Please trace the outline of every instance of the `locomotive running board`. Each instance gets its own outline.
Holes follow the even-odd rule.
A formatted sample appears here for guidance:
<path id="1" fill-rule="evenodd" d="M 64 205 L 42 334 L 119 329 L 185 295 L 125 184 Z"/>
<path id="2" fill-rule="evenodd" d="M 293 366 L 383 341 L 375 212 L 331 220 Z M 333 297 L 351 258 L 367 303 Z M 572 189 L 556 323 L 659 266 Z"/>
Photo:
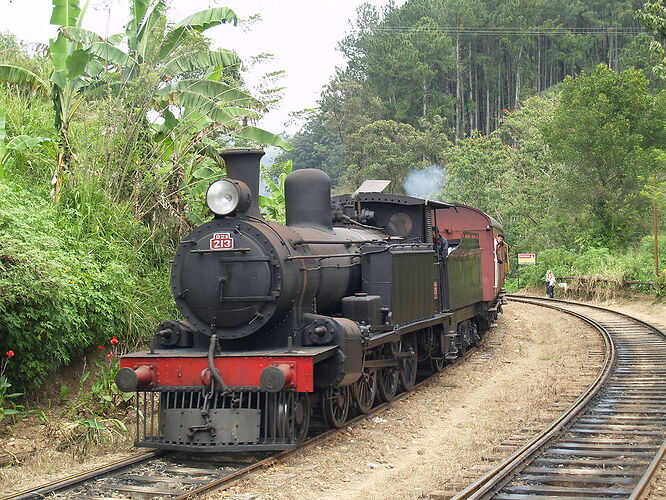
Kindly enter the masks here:
<path id="1" fill-rule="evenodd" d="M 367 342 L 367 348 L 373 348 L 389 342 L 394 342 L 399 340 L 401 336 L 425 328 L 444 323 L 444 320 L 452 316 L 452 313 L 442 313 L 426 320 L 414 322 L 399 326 L 395 329 L 369 338 Z"/>

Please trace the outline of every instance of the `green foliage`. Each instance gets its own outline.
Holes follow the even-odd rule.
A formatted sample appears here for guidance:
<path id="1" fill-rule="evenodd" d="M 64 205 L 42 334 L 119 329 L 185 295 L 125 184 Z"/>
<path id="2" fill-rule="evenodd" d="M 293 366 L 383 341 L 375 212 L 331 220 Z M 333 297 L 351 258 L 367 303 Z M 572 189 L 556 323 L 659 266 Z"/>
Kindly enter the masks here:
<path id="1" fill-rule="evenodd" d="M 652 41 L 649 47 L 650 55 L 655 64 L 652 68 L 653 73 L 659 78 L 666 79 L 666 7 L 662 0 L 657 0 L 653 1 L 648 1 L 644 3 L 642 8 L 636 13 L 636 17 L 655 35 L 657 39 Z"/>
<path id="2" fill-rule="evenodd" d="M 14 400 L 23 394 L 11 392 L 12 385 L 5 373 L 10 361 L 15 355 L 14 351 L 11 350 L 6 352 L 2 359 L 0 361 L 0 421 L 4 420 L 4 417 L 9 415 L 11 416 L 20 414 L 22 406 L 14 403 Z M 11 408 L 6 406 L 10 404 Z"/>
<path id="3" fill-rule="evenodd" d="M 392 193 L 402 193 L 404 177 L 410 169 L 425 166 L 429 161 L 425 158 L 425 134 L 410 125 L 389 120 L 378 120 L 363 127 L 352 135 L 349 156 L 354 163 L 348 167 L 343 181 L 347 188 L 353 190 L 357 187 L 366 179 L 386 179 L 392 182 L 388 189 Z"/>
<path id="4" fill-rule="evenodd" d="M 17 362 L 10 366 L 8 373 L 14 382 L 30 388 L 37 386 L 51 370 L 69 363 L 72 358 L 83 354 L 92 346 L 102 342 L 111 335 L 135 340 L 158 321 L 154 314 L 167 310 L 168 292 L 148 282 L 156 273 L 150 264 L 142 262 L 139 243 L 146 237 L 145 231 L 128 216 L 99 201 L 94 206 L 72 196 L 59 209 L 37 199 L 26 190 L 0 183 L 0 312 L 4 320 L 0 330 L 0 350 L 12 349 L 17 352 Z M 132 234 L 132 227 L 135 241 L 122 239 Z"/>
<path id="5" fill-rule="evenodd" d="M 663 127 L 666 108 L 647 92 L 648 83 L 641 71 L 629 70 L 617 73 L 601 65 L 592 72 L 575 79 L 569 78 L 563 83 L 560 103 L 546 131 L 546 138 L 553 150 L 554 156 L 564 163 L 564 172 L 558 183 L 558 200 L 577 207 L 573 224 L 585 238 L 579 241 L 582 245 L 593 244 L 615 248 L 643 234 L 648 221 L 644 216 L 647 210 L 647 203 L 641 196 L 641 176 L 649 175 L 654 170 L 656 148 L 666 144 L 666 134 Z M 580 189 L 584 184 L 588 189 Z"/>
<path id="6" fill-rule="evenodd" d="M 506 112 L 519 108 L 522 101 L 562 82 L 566 76 L 577 75 L 602 63 L 613 69 L 651 66 L 647 59 L 648 34 L 628 35 L 614 30 L 635 25 L 634 12 L 642 3 L 637 0 L 602 2 L 557 1 L 549 0 L 483 2 L 479 0 L 409 0 L 398 5 L 390 4 L 381 11 L 367 3 L 360 6 L 350 33 L 340 42 L 340 49 L 347 58 L 347 69 L 336 74 L 322 93 L 319 110 L 311 115 L 302 130 L 292 140 L 294 150 L 280 158 L 294 160 L 297 166 L 323 168 L 337 182 L 352 165 L 360 166 L 351 153 L 357 146 L 355 134 L 370 123 L 380 120 L 400 122 L 421 130 L 420 120 L 433 121 L 437 116 L 444 120 L 448 140 L 460 139 L 479 131 L 488 134 L 500 127 Z"/>
<path id="7" fill-rule="evenodd" d="M 635 247 L 628 251 L 613 251 L 603 247 L 589 248 L 578 251 L 563 248 L 543 250 L 537 253 L 537 265 L 521 265 L 518 272 L 514 272 L 507 286 L 512 289 L 517 289 L 518 275 L 522 287 L 540 287 L 544 284 L 546 271 L 551 268 L 557 277 L 584 277 L 582 282 L 606 289 L 612 286 L 617 292 L 624 287 L 624 281 L 643 281 L 650 282 L 654 281 L 654 266 L 653 241 L 649 235 L 640 240 Z M 657 291 L 664 292 L 662 280 L 666 277 L 666 266 L 662 266 L 662 277 L 658 280 Z M 666 236 L 662 236 L 660 240 L 661 249 L 666 246 Z M 655 287 L 643 287 L 646 292 L 655 292 Z M 568 283 L 580 284 L 580 281 L 573 280 Z"/>
<path id="8" fill-rule="evenodd" d="M 293 164 L 290 160 L 286 162 L 274 164 L 271 169 L 271 173 L 276 174 L 276 180 L 267 172 L 262 172 L 262 177 L 270 192 L 270 196 L 260 195 L 259 200 L 260 209 L 266 213 L 266 219 L 275 222 L 284 224 L 286 220 L 285 199 L 285 178 L 292 172 Z"/>
<path id="9" fill-rule="evenodd" d="M 85 387 L 92 374 L 92 371 L 84 371 L 80 379 L 81 390 L 70 410 L 77 418 L 97 418 L 110 416 L 122 409 L 127 409 L 129 404 L 135 397 L 135 392 L 121 392 L 115 382 L 115 376 L 119 368 L 119 356 L 126 352 L 125 343 L 121 343 L 115 336 L 103 345 L 98 345 L 97 349 L 105 354 L 105 360 L 95 360 L 94 364 L 96 368 L 94 379 L 86 391 Z"/>

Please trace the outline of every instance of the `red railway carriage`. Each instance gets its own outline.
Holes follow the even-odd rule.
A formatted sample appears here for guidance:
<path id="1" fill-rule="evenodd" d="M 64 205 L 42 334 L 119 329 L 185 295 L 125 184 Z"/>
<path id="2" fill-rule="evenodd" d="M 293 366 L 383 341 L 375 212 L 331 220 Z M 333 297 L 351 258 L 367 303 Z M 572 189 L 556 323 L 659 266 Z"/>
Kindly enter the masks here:
<path id="1" fill-rule="evenodd" d="M 493 302 L 504 286 L 505 276 L 505 267 L 498 264 L 496 249 L 496 239 L 503 231 L 502 227 L 494 218 L 475 208 L 459 204 L 453 204 L 452 209 L 438 209 L 434 211 L 433 224 L 439 228 L 441 236 L 447 239 L 459 239 L 463 233 L 470 232 L 478 234 L 479 244 L 481 251 L 481 271 L 483 291 L 483 302 Z"/>

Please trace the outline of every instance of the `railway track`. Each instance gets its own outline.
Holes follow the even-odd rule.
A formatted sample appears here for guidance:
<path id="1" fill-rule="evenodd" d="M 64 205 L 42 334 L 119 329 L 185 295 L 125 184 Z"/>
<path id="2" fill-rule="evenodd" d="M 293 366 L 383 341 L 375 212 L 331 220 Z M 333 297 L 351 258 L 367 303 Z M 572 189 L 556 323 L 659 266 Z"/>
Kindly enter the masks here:
<path id="1" fill-rule="evenodd" d="M 454 496 L 454 500 L 492 498 L 498 500 L 547 499 L 570 500 L 588 498 L 641 498 L 666 450 L 666 334 L 656 327 L 630 316 L 595 306 L 533 297 L 509 296 L 510 300 L 548 307 L 574 315 L 588 322 L 603 334 L 606 344 L 606 361 L 597 379 L 577 401 L 545 430 L 485 475 Z"/>
<path id="2" fill-rule="evenodd" d="M 283 460 L 294 453 L 314 446 L 332 437 L 352 424 L 374 416 L 428 384 L 434 377 L 428 377 L 418 382 L 412 391 L 399 393 L 393 401 L 377 405 L 368 413 L 359 415 L 352 419 L 341 429 L 328 429 L 311 437 L 297 449 L 279 452 L 192 456 L 162 451 L 151 451 L 89 471 L 23 491 L 0 497 L 0 500 L 64 499 L 71 500 L 155 499 L 185 500 L 196 499 L 209 492 L 231 485 L 253 471 L 268 467 Z M 455 364 L 469 357 L 478 350 L 474 348 L 453 363 Z M 485 337 L 479 344 L 484 345 Z"/>

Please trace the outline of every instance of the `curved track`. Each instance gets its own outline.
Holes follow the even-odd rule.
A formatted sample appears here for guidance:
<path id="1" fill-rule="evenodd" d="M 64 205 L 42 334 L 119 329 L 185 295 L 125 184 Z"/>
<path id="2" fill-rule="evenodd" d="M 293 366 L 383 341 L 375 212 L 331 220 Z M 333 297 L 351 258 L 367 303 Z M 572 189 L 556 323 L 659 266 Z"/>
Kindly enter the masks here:
<path id="1" fill-rule="evenodd" d="M 369 413 L 359 415 L 351 420 L 341 429 L 329 429 L 310 438 L 297 449 L 274 453 L 249 453 L 220 455 L 186 455 L 161 451 L 151 451 L 86 472 L 28 490 L 1 497 L 0 500 L 27 500 L 48 498 L 73 500 L 149 499 L 161 499 L 182 500 L 200 498 L 204 494 L 231 484 L 253 471 L 270 466 L 297 452 L 321 443 L 352 424 L 380 413 L 394 403 L 412 394 L 433 379 L 429 376 L 417 384 L 412 390 L 398 394 L 392 402 L 377 405 Z M 476 349 L 471 349 L 462 357 L 457 359 L 454 364 L 470 356 Z"/>
<path id="2" fill-rule="evenodd" d="M 511 300 L 553 308 L 579 317 L 598 329 L 606 339 L 606 364 L 596 380 L 573 405 L 544 431 L 494 469 L 456 495 L 453 499 L 470 499 L 491 498 L 499 500 L 543 499 L 638 498 L 644 493 L 666 449 L 666 333 L 636 318 L 603 308 L 577 303 L 531 297 L 507 296 Z"/>

